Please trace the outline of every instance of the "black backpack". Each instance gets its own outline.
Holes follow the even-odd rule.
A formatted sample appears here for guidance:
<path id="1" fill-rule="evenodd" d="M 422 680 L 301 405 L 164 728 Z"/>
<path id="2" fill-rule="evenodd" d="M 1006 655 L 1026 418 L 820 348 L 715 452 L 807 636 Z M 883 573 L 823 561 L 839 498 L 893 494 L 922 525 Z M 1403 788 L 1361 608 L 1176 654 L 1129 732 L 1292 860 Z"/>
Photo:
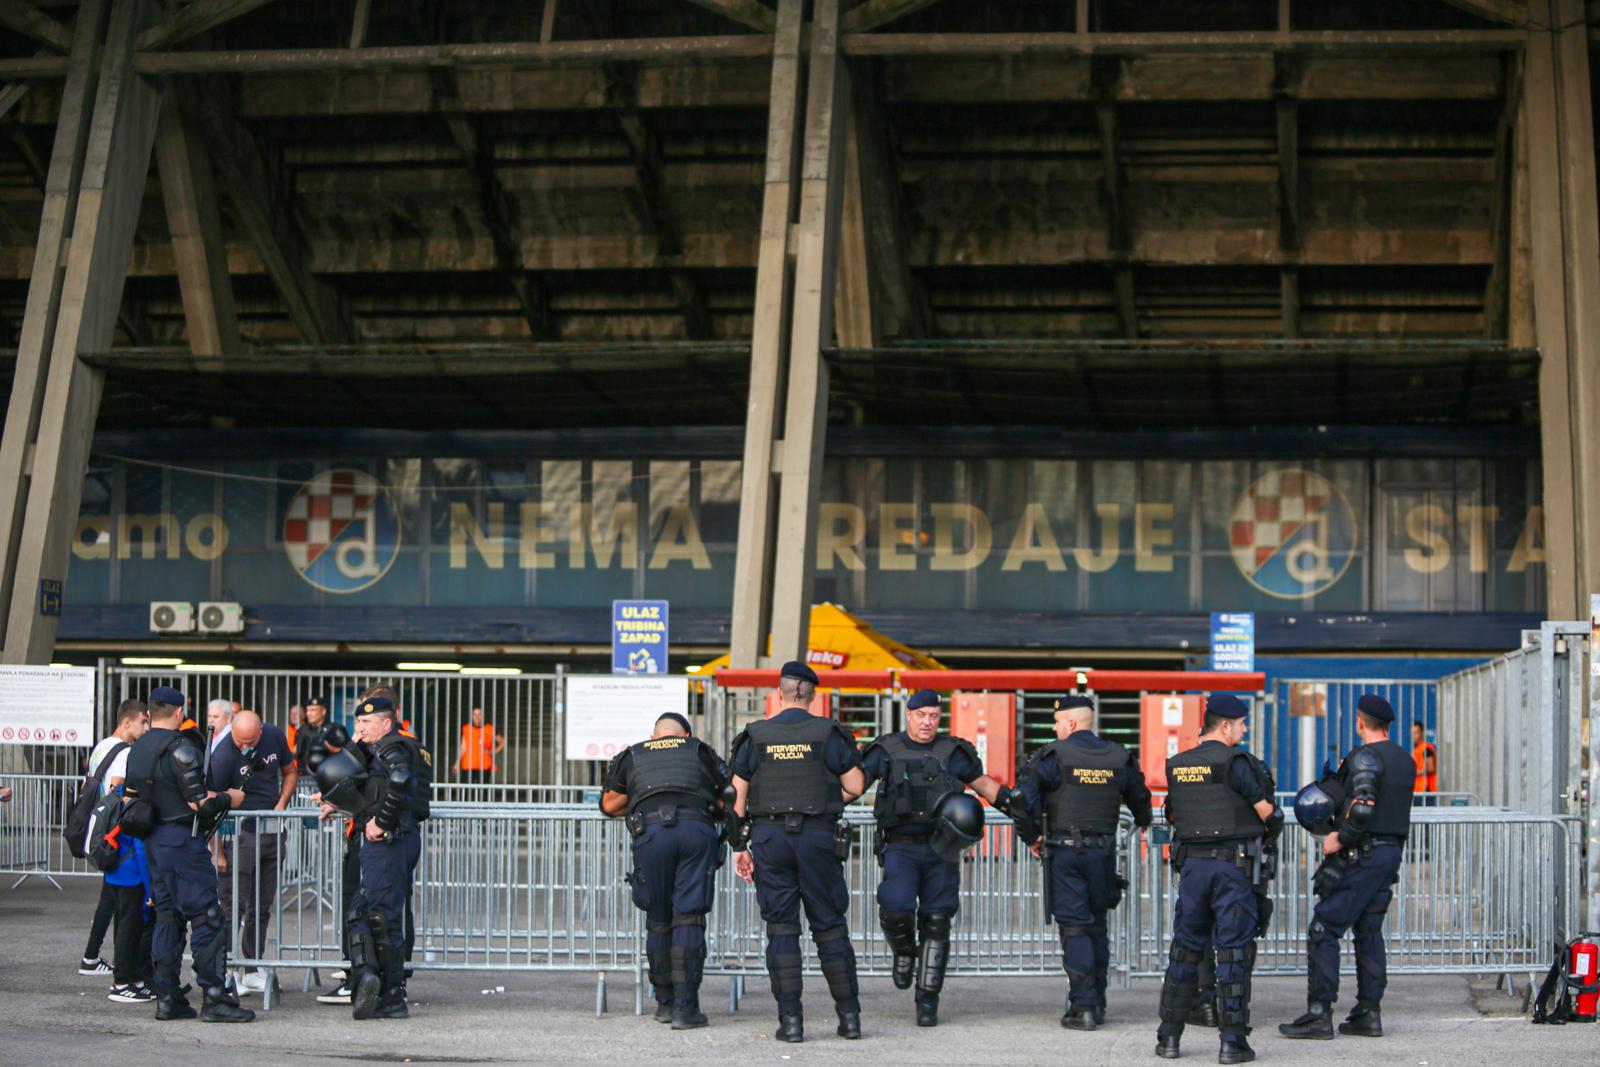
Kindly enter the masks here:
<path id="1" fill-rule="evenodd" d="M 94 774 L 86 775 L 79 787 L 78 794 L 68 814 L 62 831 L 69 850 L 74 857 L 81 859 L 90 858 L 83 845 L 96 808 L 100 803 L 103 778 L 117 755 L 130 746 L 125 742 L 119 741 L 102 759 L 98 769 Z"/>
<path id="2" fill-rule="evenodd" d="M 123 863 L 132 847 L 126 840 L 119 840 L 123 833 L 121 825 L 123 798 L 115 791 L 104 796 L 92 811 L 84 845 L 88 857 L 98 870 L 108 873 L 115 870 Z"/>

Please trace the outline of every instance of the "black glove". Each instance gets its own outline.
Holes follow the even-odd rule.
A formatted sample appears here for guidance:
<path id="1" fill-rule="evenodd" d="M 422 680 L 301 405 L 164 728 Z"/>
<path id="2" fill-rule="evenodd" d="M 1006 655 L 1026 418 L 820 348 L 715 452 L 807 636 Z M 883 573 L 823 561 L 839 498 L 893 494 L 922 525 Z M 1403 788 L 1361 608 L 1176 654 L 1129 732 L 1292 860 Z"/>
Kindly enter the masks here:
<path id="1" fill-rule="evenodd" d="M 225 813 L 231 809 L 231 800 L 227 793 L 220 793 L 201 802 L 199 809 L 201 814 L 209 817 Z"/>

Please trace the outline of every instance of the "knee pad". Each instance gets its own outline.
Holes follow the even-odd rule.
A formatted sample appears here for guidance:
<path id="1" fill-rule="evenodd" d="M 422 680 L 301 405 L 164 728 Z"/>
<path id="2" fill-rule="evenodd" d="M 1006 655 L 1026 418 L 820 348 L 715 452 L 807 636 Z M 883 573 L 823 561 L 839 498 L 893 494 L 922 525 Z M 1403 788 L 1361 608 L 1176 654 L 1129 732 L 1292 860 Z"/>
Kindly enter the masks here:
<path id="1" fill-rule="evenodd" d="M 1248 965 L 1252 955 L 1248 947 L 1229 949 L 1218 949 L 1216 953 L 1216 960 L 1219 965 L 1234 963 Z"/>
<path id="2" fill-rule="evenodd" d="M 647 922 L 647 931 L 651 934 L 670 934 L 672 927 L 672 922 L 659 922 L 651 920 Z"/>
<path id="3" fill-rule="evenodd" d="M 769 941 L 781 937 L 798 937 L 802 931 L 799 923 L 779 923 L 769 922 L 766 927 Z"/>
<path id="4" fill-rule="evenodd" d="M 1191 982 L 1176 982 L 1169 977 L 1163 981 L 1158 1012 L 1160 1020 L 1164 1023 L 1182 1026 L 1186 1021 L 1189 1013 L 1198 999 L 1199 986 Z"/>
<path id="5" fill-rule="evenodd" d="M 192 922 L 196 926 L 206 926 L 221 929 L 225 926 L 225 919 L 224 914 L 218 903 L 213 902 L 199 915 L 193 918 Z"/>
<path id="6" fill-rule="evenodd" d="M 848 941 L 848 927 L 845 923 L 822 931 L 812 930 L 812 939 L 819 949 L 823 946 L 843 939 Z"/>
<path id="7" fill-rule="evenodd" d="M 1174 963 L 1185 962 L 1198 965 L 1205 956 L 1204 950 L 1190 950 L 1174 940 L 1169 949 L 1169 960 Z"/>
<path id="8" fill-rule="evenodd" d="M 882 929 L 889 947 L 896 955 L 905 956 L 913 954 L 916 948 L 916 915 L 911 912 L 896 912 L 880 909 L 879 916 Z"/>
<path id="9" fill-rule="evenodd" d="M 1308 929 L 1307 941 L 1313 943 L 1323 941 L 1337 941 L 1336 937 L 1323 921 L 1314 919 Z"/>
<path id="10" fill-rule="evenodd" d="M 924 939 L 948 941 L 951 934 L 952 918 L 950 914 L 936 912 L 923 915 L 919 917 L 919 934 Z"/>

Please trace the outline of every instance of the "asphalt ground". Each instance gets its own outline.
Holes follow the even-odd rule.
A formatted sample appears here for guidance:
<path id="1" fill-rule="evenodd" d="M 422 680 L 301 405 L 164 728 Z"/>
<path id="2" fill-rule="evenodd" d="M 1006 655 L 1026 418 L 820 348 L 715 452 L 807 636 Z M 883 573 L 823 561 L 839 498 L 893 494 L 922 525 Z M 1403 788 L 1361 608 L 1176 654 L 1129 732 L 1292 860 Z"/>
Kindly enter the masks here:
<path id="1" fill-rule="evenodd" d="M 194 1067 L 380 1063 L 767 1063 L 992 1064 L 1153 1064 L 1159 981 L 1141 980 L 1125 991 L 1113 984 L 1107 1027 L 1089 1035 L 1059 1027 L 1066 977 L 1010 979 L 949 977 L 937 1030 L 915 1028 L 910 997 L 882 978 L 863 981 L 863 1040 L 851 1043 L 833 1035 L 833 1014 L 822 979 L 807 977 L 807 1042 L 797 1046 L 774 1041 L 775 1015 L 764 977 L 751 979 L 739 1012 L 728 1012 L 728 978 L 708 978 L 701 998 L 712 1025 L 680 1033 L 633 1013 L 632 974 L 610 976 L 610 1012 L 597 1018 L 593 974 L 420 972 L 412 982 L 412 1017 L 405 1021 L 356 1023 L 345 1008 L 320 1005 L 300 989 L 303 971 L 281 971 L 284 996 L 252 1025 L 157 1023 L 150 1007 L 116 1005 L 104 999 L 108 981 L 75 973 L 98 887 L 88 879 L 67 879 L 61 892 L 35 877 L 16 890 L 0 885 L 0 1064 Z M 1385 1038 L 1293 1043 L 1277 1036 L 1276 1024 L 1299 1013 L 1305 992 L 1302 979 L 1266 979 L 1255 982 L 1253 1043 L 1261 1062 L 1279 1065 L 1377 1063 L 1431 1067 L 1480 1064 L 1508 1067 L 1600 1063 L 1600 1026 L 1532 1027 L 1521 1013 L 1521 1000 L 1460 977 L 1395 978 L 1384 1003 Z M 1215 1063 L 1216 1032 L 1192 1028 L 1185 1037 L 1184 1062 Z"/>

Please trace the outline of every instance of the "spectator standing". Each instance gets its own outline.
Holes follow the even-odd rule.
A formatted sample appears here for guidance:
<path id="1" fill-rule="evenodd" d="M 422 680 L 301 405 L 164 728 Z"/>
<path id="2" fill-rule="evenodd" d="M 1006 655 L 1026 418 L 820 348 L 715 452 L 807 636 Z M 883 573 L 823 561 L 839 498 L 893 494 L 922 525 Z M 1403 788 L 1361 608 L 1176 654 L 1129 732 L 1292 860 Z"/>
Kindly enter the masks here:
<path id="1" fill-rule="evenodd" d="M 210 701 L 207 707 L 207 725 L 210 736 L 209 745 L 213 755 L 217 747 L 228 735 L 234 714 L 235 706 L 233 702 L 221 698 Z"/>
<path id="2" fill-rule="evenodd" d="M 303 721 L 303 708 L 297 704 L 290 707 L 287 716 L 287 724 L 285 728 L 285 734 L 291 752 L 297 751 L 297 735 Z"/>
<path id="3" fill-rule="evenodd" d="M 241 787 L 245 797 L 238 810 L 284 810 L 293 797 L 298 773 L 286 736 L 278 727 L 263 723 L 255 711 L 245 710 L 234 715 L 230 734 L 213 749 L 208 788 L 220 793 Z M 238 899 L 234 899 L 235 878 L 230 876 L 227 846 L 220 845 L 217 860 L 221 905 L 232 921 L 243 921 L 237 954 L 249 959 L 259 959 L 265 947 L 266 931 L 274 911 L 281 844 L 281 827 L 273 821 L 241 819 L 236 848 Z M 264 969 L 240 973 L 234 985 L 240 995 L 264 992 L 268 979 Z"/>
<path id="4" fill-rule="evenodd" d="M 102 897 L 111 896 L 115 920 L 113 985 L 109 988 L 108 999 L 120 1004 L 146 1004 L 156 999 L 150 986 L 153 976 L 151 946 L 154 916 L 147 914 L 147 903 L 152 897 L 150 870 L 142 842 L 132 836 L 119 840 L 127 847 L 120 865 L 104 875 Z M 105 760 L 110 760 L 101 779 L 101 796 L 122 792 L 131 745 L 150 729 L 146 703 L 132 698 L 119 705 L 117 727 L 108 740 L 116 740 L 109 748 L 95 747 L 100 759 L 91 754 L 90 773 L 95 774 Z"/>
<path id="5" fill-rule="evenodd" d="M 1423 722 L 1417 721 L 1412 724 L 1412 755 L 1416 768 L 1414 780 L 1414 792 L 1417 796 L 1418 802 L 1426 806 L 1431 806 L 1437 802 L 1437 797 L 1432 795 L 1438 792 L 1437 755 L 1435 747 L 1427 739 Z"/>
<path id="6" fill-rule="evenodd" d="M 485 722 L 484 709 L 475 706 L 471 709 L 469 721 L 461 727 L 460 745 L 455 769 L 459 781 L 466 783 L 487 784 L 497 769 L 494 758 L 506 748 L 506 738 L 502 735 L 497 735 L 493 724 Z"/>
<path id="7" fill-rule="evenodd" d="M 114 969 L 100 955 L 105 937 L 115 916 L 117 896 L 113 884 L 107 879 L 103 879 L 101 891 L 78 973 L 87 976 L 111 974 Z M 148 727 L 148 715 L 144 701 L 130 699 L 119 705 L 116 728 L 93 747 L 86 764 L 86 774 L 94 775 L 108 756 L 119 752 L 124 754 L 144 731 L 143 727 L 134 734 L 133 727 L 124 717 L 143 718 Z M 104 796 L 111 770 L 116 769 L 120 779 L 125 772 L 125 758 L 119 768 L 110 768 L 102 780 L 101 792 Z"/>

